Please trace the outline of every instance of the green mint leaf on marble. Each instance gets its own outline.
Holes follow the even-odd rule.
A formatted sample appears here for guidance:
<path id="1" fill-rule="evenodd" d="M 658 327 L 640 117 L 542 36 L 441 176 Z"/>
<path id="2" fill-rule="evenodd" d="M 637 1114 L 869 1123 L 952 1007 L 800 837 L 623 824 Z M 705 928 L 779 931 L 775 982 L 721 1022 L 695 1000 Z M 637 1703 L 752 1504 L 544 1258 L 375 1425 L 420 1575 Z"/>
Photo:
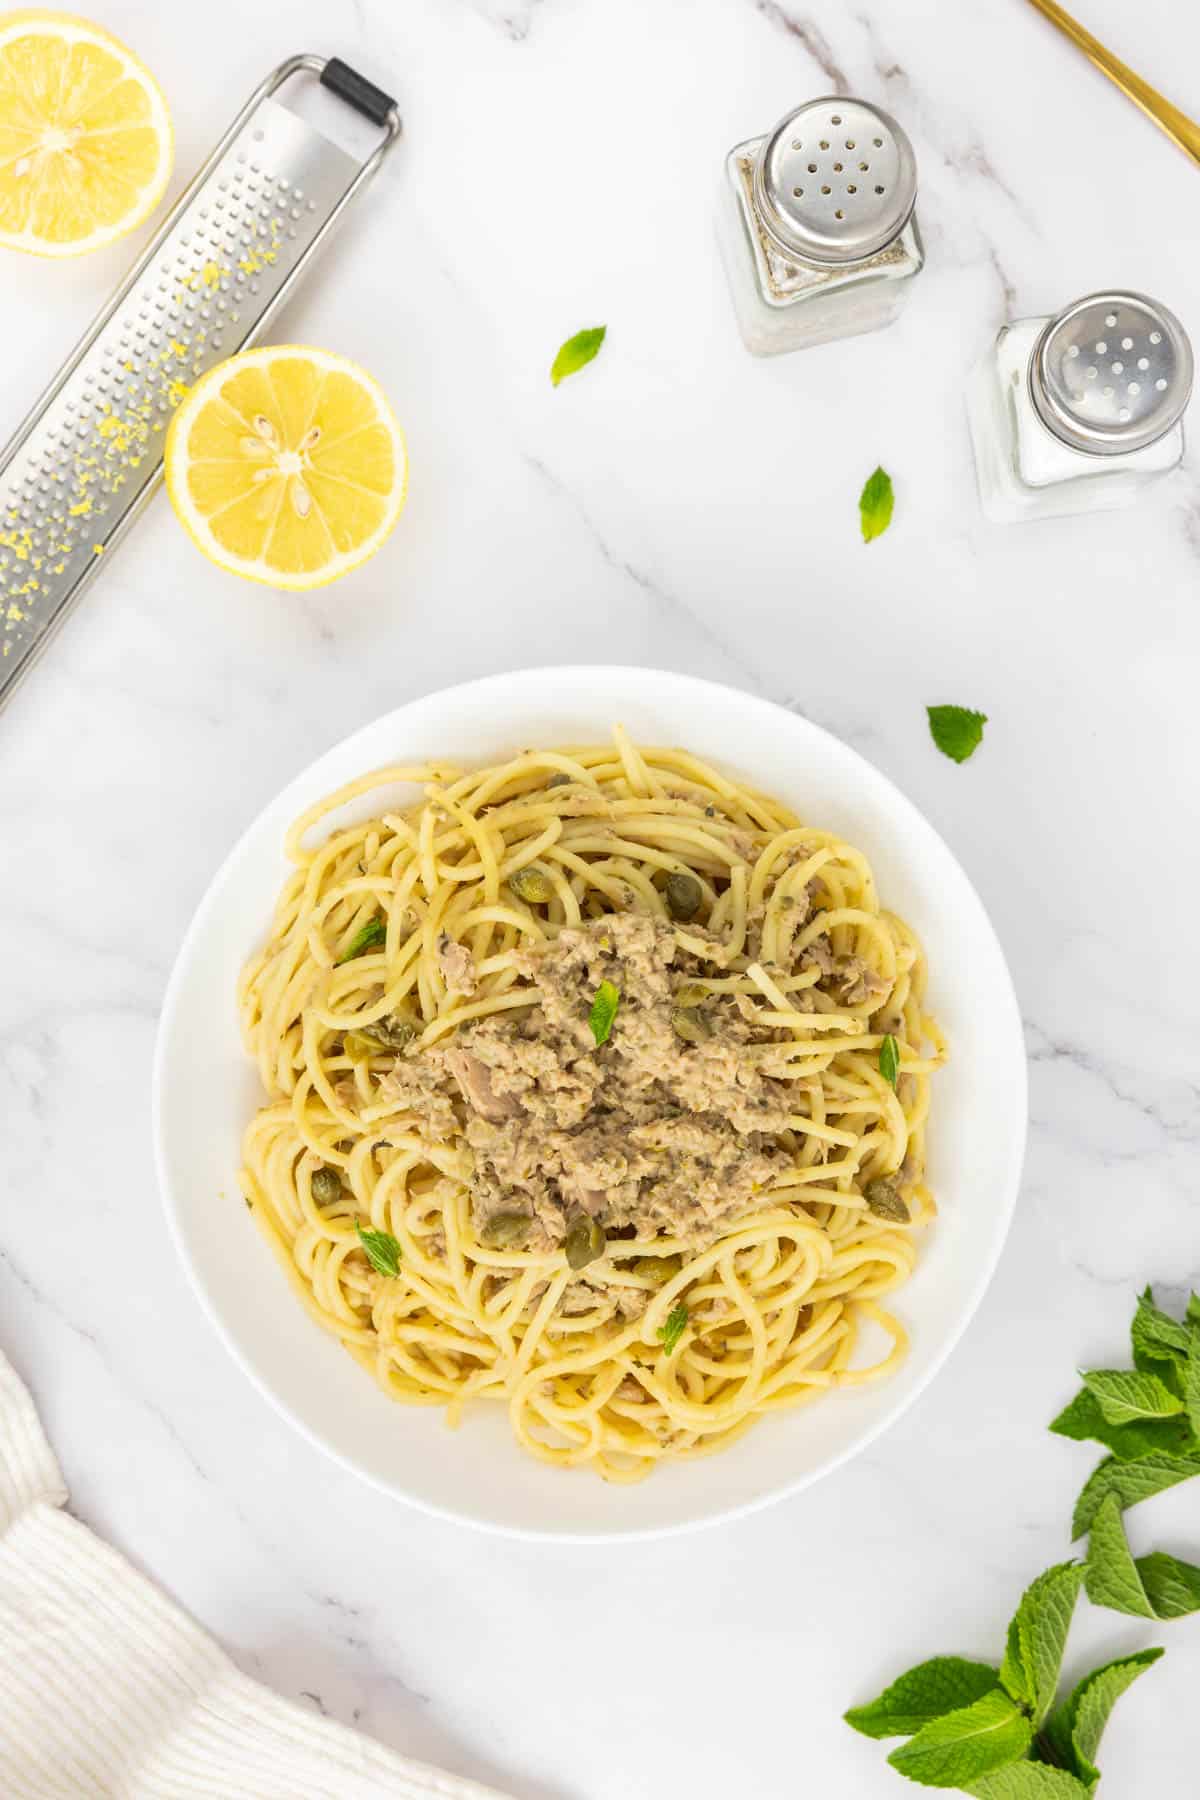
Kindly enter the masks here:
<path id="1" fill-rule="evenodd" d="M 1189 1325 L 1176 1320 L 1159 1308 L 1154 1302 L 1152 1289 L 1148 1286 L 1139 1298 L 1137 1310 L 1131 1328 L 1131 1341 L 1136 1363 L 1139 1353 L 1159 1361 L 1173 1357 L 1186 1358 L 1189 1352 L 1191 1333 Z"/>
<path id="2" fill-rule="evenodd" d="M 1112 1493 L 1122 1508 L 1126 1508 L 1182 1482 L 1200 1474 L 1200 1448 L 1175 1453 L 1155 1452 L 1132 1461 L 1123 1461 L 1110 1457 L 1100 1463 L 1082 1490 L 1076 1503 L 1072 1524 L 1072 1537 L 1077 1538 L 1089 1529 L 1105 1499 Z"/>
<path id="3" fill-rule="evenodd" d="M 965 1707 L 999 1686 L 998 1670 L 988 1664 L 947 1656 L 928 1659 L 897 1678 L 871 1703 L 850 1709 L 843 1715 L 846 1723 L 862 1734 L 874 1738 L 912 1735 L 935 1718 Z"/>
<path id="4" fill-rule="evenodd" d="M 907 1743 L 891 1753 L 887 1761 L 907 1778 L 930 1786 L 959 1788 L 990 1772 L 1025 1757 L 1032 1742 L 1032 1726 L 1022 1711 L 1000 1688 L 995 1688 L 968 1706 L 950 1712 L 925 1724 Z"/>
<path id="5" fill-rule="evenodd" d="M 657 1335 L 663 1344 L 666 1354 L 672 1355 L 688 1323 L 689 1309 L 681 1300 L 672 1307 L 663 1326 L 659 1327 Z"/>
<path id="6" fill-rule="evenodd" d="M 1032 1762 L 1025 1761 L 1013 1763 L 971 1784 L 966 1791 L 978 1800 L 1086 1800 L 1090 1790 L 1066 1770 Z"/>
<path id="7" fill-rule="evenodd" d="M 1112 1425 L 1105 1419 L 1095 1396 L 1084 1387 L 1050 1424 L 1049 1429 L 1059 1435 L 1078 1441 L 1094 1440 L 1102 1444 L 1121 1460 L 1129 1460 L 1160 1451 L 1176 1452 L 1187 1443 L 1190 1435 L 1186 1420 L 1180 1416 L 1121 1425 Z"/>
<path id="8" fill-rule="evenodd" d="M 398 1276 L 401 1254 L 401 1245 L 389 1232 L 364 1227 L 360 1222 L 356 1221 L 356 1228 L 362 1247 L 372 1267 L 382 1276 L 393 1277 Z"/>
<path id="9" fill-rule="evenodd" d="M 955 705 L 926 706 L 929 727 L 934 743 L 943 754 L 960 764 L 971 756 L 982 740 L 984 725 L 988 722 L 986 714 Z"/>
<path id="10" fill-rule="evenodd" d="M 1103 1371 L 1084 1372 L 1082 1378 L 1086 1388 L 1094 1395 L 1106 1421 L 1117 1425 L 1170 1417 L 1183 1411 L 1183 1401 L 1168 1388 L 1155 1374 L 1136 1371 Z"/>
<path id="11" fill-rule="evenodd" d="M 618 988 L 610 980 L 602 980 L 596 991 L 589 1016 L 589 1024 L 596 1046 L 600 1047 L 608 1041 L 619 1006 L 620 996 Z"/>
<path id="12" fill-rule="evenodd" d="M 1010 1625 L 1007 1646 L 1000 1673 L 1002 1683 L 1013 1699 L 1029 1709 L 1036 1725 L 1046 1716 L 1054 1701 L 1067 1636 L 1084 1575 L 1084 1565 L 1070 1561 L 1047 1569 L 1026 1589 Z"/>
<path id="13" fill-rule="evenodd" d="M 1109 1494 L 1099 1508 L 1090 1528 L 1085 1580 L 1088 1597 L 1094 1604 L 1134 1616 L 1154 1617 L 1154 1608 L 1145 1591 L 1141 1577 L 1130 1550 L 1123 1525 L 1121 1507 L 1115 1495 Z"/>
<path id="14" fill-rule="evenodd" d="M 1038 1746 L 1049 1748 L 1057 1760 L 1077 1774 L 1089 1794 L 1100 1779 L 1094 1760 L 1106 1725 L 1116 1702 L 1134 1681 L 1164 1653 L 1155 1646 L 1101 1666 L 1082 1679 L 1047 1721 Z"/>
<path id="15" fill-rule="evenodd" d="M 387 930 L 386 920 L 377 916 L 357 931 L 336 961 L 339 966 L 362 955 L 369 950 L 381 946 L 386 942 Z"/>
<path id="16" fill-rule="evenodd" d="M 884 1078 L 895 1091 L 897 1087 L 899 1070 L 899 1051 L 896 1038 L 890 1034 L 886 1034 L 880 1046 L 878 1062 L 879 1069 Z"/>
<path id="17" fill-rule="evenodd" d="M 1200 1611 L 1200 1568 L 1162 1552 L 1155 1552 L 1136 1559 L 1136 1566 L 1143 1588 L 1157 1618 L 1164 1621 Z"/>
<path id="18" fill-rule="evenodd" d="M 1183 1395 L 1188 1422 L 1192 1433 L 1200 1440 L 1200 1328 L 1193 1328 L 1191 1332 L 1188 1358 L 1183 1375 Z"/>
<path id="19" fill-rule="evenodd" d="M 864 543 L 868 543 L 883 534 L 891 523 L 894 509 L 894 493 L 891 478 L 882 467 L 877 467 L 864 484 L 859 501 L 861 530 Z"/>
<path id="20" fill-rule="evenodd" d="M 599 326 L 578 331 L 561 345 L 552 364 L 550 375 L 553 386 L 557 387 L 564 379 L 579 371 L 596 357 L 605 339 L 607 326 Z"/>

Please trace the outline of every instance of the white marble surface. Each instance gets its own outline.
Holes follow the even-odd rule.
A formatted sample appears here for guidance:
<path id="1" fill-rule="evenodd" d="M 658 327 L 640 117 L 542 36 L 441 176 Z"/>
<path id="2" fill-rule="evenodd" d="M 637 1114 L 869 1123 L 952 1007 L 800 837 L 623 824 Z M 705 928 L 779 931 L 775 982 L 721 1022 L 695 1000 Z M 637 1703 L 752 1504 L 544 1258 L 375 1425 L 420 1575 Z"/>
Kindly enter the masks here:
<path id="1" fill-rule="evenodd" d="M 402 96 L 408 138 L 280 331 L 360 357 L 389 388 L 408 434 L 414 468 L 407 516 L 371 568 L 312 599 L 288 599 L 223 577 L 199 560 L 160 499 L 0 721 L 0 1095 L 7 1179 L 0 1214 L 0 1343 L 33 1386 L 82 1516 L 159 1579 L 257 1675 L 397 1745 L 535 1800 L 790 1799 L 885 1800 L 904 1791 L 880 1751 L 839 1724 L 840 1711 L 934 1649 L 993 1655 L 1023 1583 L 1067 1552 L 1066 1519 L 1092 1454 L 1044 1432 L 1080 1366 L 1114 1357 L 1140 1283 L 1200 1284 L 1196 948 L 1200 493 L 1193 467 L 1136 512 L 1003 530 L 979 517 L 963 423 L 963 375 L 1001 320 L 1113 282 L 1160 293 L 1200 335 L 1199 173 L 1017 0 L 866 0 L 432 0 L 181 5 L 108 0 L 103 17 L 152 63 L 173 104 L 183 176 L 266 66 L 295 49 L 338 50 Z M 263 801 L 318 750 L 402 699 L 470 675 L 528 663 L 622 659 L 693 670 L 798 706 L 884 767 L 941 828 L 979 886 L 1007 947 L 1028 1025 L 1033 1129 L 1019 1215 L 1001 1269 L 972 1330 L 931 1392 L 872 1452 L 807 1495 L 725 1530 L 616 1551 L 522 1547 L 430 1522 L 357 1485 L 296 1438 L 243 1381 L 202 1317 L 168 1245 L 150 1161 L 147 1082 L 159 1000 L 180 933 L 216 862 Z M 723 149 L 835 83 L 892 106 L 916 140 L 929 264 L 907 316 L 890 334 L 762 365 L 740 349 L 713 250 L 710 211 Z M 1198 1621 L 1160 1628 L 1093 1612 L 1077 1626 L 1069 1661 L 1160 1640 L 1169 1655 L 1122 1703 L 1105 1751 L 1108 1800 L 1181 1794 L 1193 1746 Z M 8 259 L 0 283 L 5 415 L 15 419 L 124 267 L 120 251 L 68 268 Z M 1171 0 L 1077 0 L 1098 33 L 1200 115 L 1200 18 Z M 922 708 L 946 699 L 984 708 L 992 721 L 975 762 L 957 769 L 931 748 Z M 1200 1554 L 1196 1496 L 1180 1489 L 1131 1515 L 1137 1541 Z M 896 522 L 870 549 L 857 539 L 856 493 L 878 460 L 895 475 Z M 595 368 L 553 393 L 546 365 L 568 331 L 599 321 L 611 334 Z"/>

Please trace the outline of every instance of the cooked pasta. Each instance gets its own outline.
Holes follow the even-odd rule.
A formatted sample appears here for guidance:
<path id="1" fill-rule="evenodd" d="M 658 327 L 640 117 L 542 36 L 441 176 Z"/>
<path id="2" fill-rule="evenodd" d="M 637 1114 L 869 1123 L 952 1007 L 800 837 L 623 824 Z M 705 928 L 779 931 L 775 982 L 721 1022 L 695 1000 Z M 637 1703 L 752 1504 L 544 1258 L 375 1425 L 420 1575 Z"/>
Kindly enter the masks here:
<path id="1" fill-rule="evenodd" d="M 722 1450 L 762 1416 L 892 1372 L 906 1350 L 905 1328 L 878 1303 L 907 1279 L 935 1204 L 923 1177 L 930 1076 L 945 1054 L 939 1029 L 923 1009 L 925 959 L 911 930 L 879 905 L 870 866 L 860 851 L 681 749 L 639 748 L 617 727 L 611 745 L 531 750 L 469 773 L 435 764 L 386 768 L 344 787 L 297 820 L 285 845 L 292 864 L 265 946 L 244 969 L 238 990 L 244 1037 L 268 1097 L 245 1131 L 243 1185 L 255 1218 L 309 1312 L 399 1401 L 444 1407 L 455 1424 L 469 1401 L 501 1402 L 524 1449 L 556 1466 L 586 1465 L 613 1482 L 640 1479 L 662 1461 Z M 420 803 L 390 811 L 388 793 L 417 784 Z"/>

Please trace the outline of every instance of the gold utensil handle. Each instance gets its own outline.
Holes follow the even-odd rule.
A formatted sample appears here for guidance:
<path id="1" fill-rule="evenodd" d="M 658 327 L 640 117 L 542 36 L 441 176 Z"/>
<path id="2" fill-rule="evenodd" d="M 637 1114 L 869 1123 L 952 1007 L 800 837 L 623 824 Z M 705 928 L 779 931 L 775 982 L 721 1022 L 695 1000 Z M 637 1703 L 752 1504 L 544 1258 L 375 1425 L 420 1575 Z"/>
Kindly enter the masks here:
<path id="1" fill-rule="evenodd" d="M 1113 54 L 1054 0 L 1030 0 L 1031 4 L 1054 24 L 1122 91 L 1182 149 L 1200 163 L 1200 126 L 1181 111 Z"/>

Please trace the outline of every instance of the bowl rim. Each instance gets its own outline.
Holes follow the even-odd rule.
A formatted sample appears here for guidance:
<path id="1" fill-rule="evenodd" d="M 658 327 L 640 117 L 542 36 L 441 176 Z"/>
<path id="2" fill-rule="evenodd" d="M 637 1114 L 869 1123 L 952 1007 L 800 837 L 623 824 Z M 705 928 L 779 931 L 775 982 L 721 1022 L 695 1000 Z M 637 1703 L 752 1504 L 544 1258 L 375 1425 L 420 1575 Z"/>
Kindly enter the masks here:
<path id="1" fill-rule="evenodd" d="M 1028 1068 L 1019 1003 L 1002 944 L 973 882 L 938 830 L 887 774 L 835 733 L 775 701 L 725 683 L 670 670 L 633 664 L 543 664 L 499 672 L 414 695 L 328 744 L 259 808 L 213 872 L 182 936 L 163 995 L 155 1041 L 151 1086 L 151 1114 L 155 1172 L 170 1237 L 199 1305 L 237 1367 L 275 1411 L 313 1447 L 377 1491 L 429 1517 L 516 1541 L 588 1545 L 647 1541 L 688 1534 L 750 1516 L 821 1481 L 865 1451 L 903 1418 L 943 1369 L 975 1317 L 998 1266 L 1012 1224 L 1024 1165 L 1028 1125 Z M 998 1026 L 1020 1049 L 1000 1203 L 993 1212 L 991 1236 L 972 1283 L 964 1287 L 956 1321 L 910 1386 L 851 1442 L 809 1469 L 740 1501 L 722 1502 L 681 1520 L 600 1530 L 519 1525 L 458 1509 L 402 1488 L 327 1439 L 258 1371 L 204 1280 L 187 1244 L 180 1203 L 171 1183 L 164 1106 L 168 1057 L 192 955 L 241 857 L 263 828 L 267 815 L 286 804 L 297 814 L 314 799 L 312 777 L 321 764 L 416 706 L 451 698 L 483 697 L 520 682 L 567 683 L 582 677 L 618 696 L 623 682 L 662 683 L 693 690 L 698 700 L 707 695 L 731 696 L 761 716 L 764 726 L 785 716 L 836 745 L 837 752 L 857 764 L 867 787 L 874 786 L 895 817 L 933 835 L 975 905 L 980 924 L 993 941 L 1003 1017 Z"/>

